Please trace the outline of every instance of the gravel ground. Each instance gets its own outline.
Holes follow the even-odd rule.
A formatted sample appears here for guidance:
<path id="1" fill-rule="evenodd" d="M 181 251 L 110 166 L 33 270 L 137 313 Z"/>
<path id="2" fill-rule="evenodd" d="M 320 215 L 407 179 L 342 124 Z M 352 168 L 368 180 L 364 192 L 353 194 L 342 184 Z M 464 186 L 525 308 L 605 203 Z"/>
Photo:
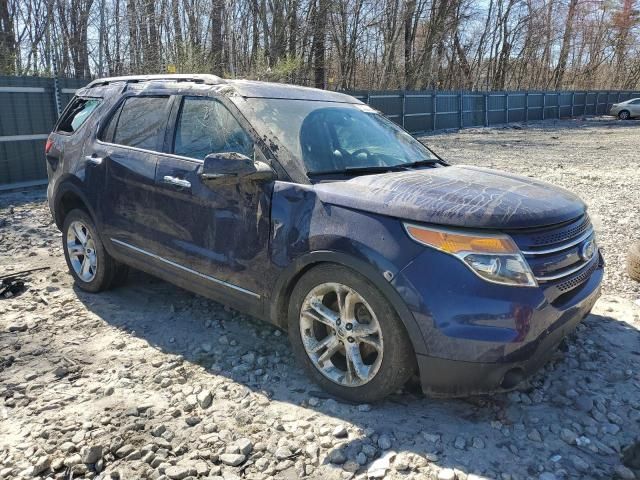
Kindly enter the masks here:
<path id="1" fill-rule="evenodd" d="M 293 360 L 286 336 L 276 329 L 136 271 L 123 288 L 94 296 L 74 289 L 62 258 L 61 236 L 52 222 L 41 191 L 0 195 L 0 273 L 47 265 L 51 269 L 30 274 L 26 293 L 0 302 L 0 478 L 203 479 L 347 479 L 351 478 L 446 479 L 640 479 L 640 474 L 623 466 L 620 452 L 637 438 L 640 424 L 640 307 L 635 305 L 640 289 L 622 274 L 623 258 L 631 237 L 639 232 L 638 205 L 638 138 L 640 123 L 566 123 L 515 130 L 480 130 L 428 137 L 426 141 L 451 161 L 486 165 L 535 176 L 570 188 L 588 201 L 592 212 L 603 218 L 600 237 L 609 264 L 604 297 L 543 370 L 515 393 L 457 400 L 431 400 L 409 389 L 375 405 L 350 405 L 328 397 L 306 378 Z"/>

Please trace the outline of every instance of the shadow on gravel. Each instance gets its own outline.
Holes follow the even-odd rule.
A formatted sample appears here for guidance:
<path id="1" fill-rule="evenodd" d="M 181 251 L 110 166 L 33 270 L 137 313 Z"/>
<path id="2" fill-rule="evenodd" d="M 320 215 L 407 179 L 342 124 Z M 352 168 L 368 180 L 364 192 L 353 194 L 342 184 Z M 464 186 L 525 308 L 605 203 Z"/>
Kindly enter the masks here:
<path id="1" fill-rule="evenodd" d="M 142 273 L 134 272 L 125 286 L 105 294 L 93 295 L 77 290 L 77 295 L 89 310 L 110 324 L 143 339 L 155 348 L 206 368 L 214 384 L 215 376 L 224 376 L 252 391 L 264 393 L 273 400 L 303 407 L 347 422 L 361 428 L 379 448 L 373 450 L 374 458 L 389 447 L 396 452 L 413 452 L 438 465 L 492 478 L 537 478 L 543 472 L 554 472 L 557 478 L 614 478 L 614 468 L 620 464 L 620 451 L 640 432 L 640 380 L 637 367 L 640 360 L 640 332 L 629 325 L 606 316 L 590 315 L 547 366 L 525 386 L 509 394 L 454 400 L 433 400 L 416 393 L 403 392 L 377 405 L 351 405 L 324 396 L 295 363 L 285 334 L 266 323 L 252 319 Z M 370 466 L 373 457 L 363 457 L 361 453 L 372 446 L 370 441 L 348 440 L 330 453 L 329 458 L 346 469 L 358 467 L 353 459 Z M 394 464 L 396 469 L 402 469 L 398 455 Z"/>

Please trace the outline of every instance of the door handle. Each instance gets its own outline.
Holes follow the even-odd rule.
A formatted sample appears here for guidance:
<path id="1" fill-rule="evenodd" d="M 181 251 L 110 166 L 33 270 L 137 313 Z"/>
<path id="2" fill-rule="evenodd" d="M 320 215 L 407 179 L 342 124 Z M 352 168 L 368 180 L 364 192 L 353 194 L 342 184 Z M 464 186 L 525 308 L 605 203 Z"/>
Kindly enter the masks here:
<path id="1" fill-rule="evenodd" d="M 103 162 L 103 158 L 101 157 L 90 156 L 86 156 L 85 158 L 89 164 L 90 163 L 91 163 L 95 165 L 99 165 Z"/>
<path id="2" fill-rule="evenodd" d="M 171 176 L 164 176 L 162 180 L 166 183 L 184 188 L 189 188 L 191 187 L 191 183 L 187 180 Z"/>

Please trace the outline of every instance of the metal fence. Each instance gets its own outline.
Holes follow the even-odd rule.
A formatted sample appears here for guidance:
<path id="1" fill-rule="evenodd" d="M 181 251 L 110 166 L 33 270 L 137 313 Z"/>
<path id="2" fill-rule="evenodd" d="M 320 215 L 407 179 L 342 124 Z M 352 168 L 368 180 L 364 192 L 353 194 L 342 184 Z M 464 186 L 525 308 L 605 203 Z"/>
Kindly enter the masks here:
<path id="1" fill-rule="evenodd" d="M 498 92 L 392 91 L 369 92 L 363 91 L 347 92 L 376 109 L 412 133 L 425 133 L 441 130 L 494 125 L 516 122 L 523 122 L 607 114 L 612 104 L 640 96 L 640 91 L 520 91 Z"/>
<path id="2" fill-rule="evenodd" d="M 485 92 L 403 91 L 352 91 L 347 92 L 377 109 L 412 133 L 424 133 L 440 130 L 569 117 L 606 114 L 613 103 L 640 96 L 640 92 L 600 91 L 552 92 L 547 91 Z M 47 136 L 61 112 L 72 97 L 76 89 L 87 84 L 90 80 L 0 76 L 0 189 L 16 185 L 42 182 L 46 177 L 44 146 Z"/>
<path id="3" fill-rule="evenodd" d="M 86 84 L 87 80 L 77 79 L 61 79 L 28 77 L 0 76 L 0 185 L 27 183 L 46 179 L 46 167 L 44 157 L 44 147 L 47 137 L 60 113 L 71 99 L 76 89 Z"/>

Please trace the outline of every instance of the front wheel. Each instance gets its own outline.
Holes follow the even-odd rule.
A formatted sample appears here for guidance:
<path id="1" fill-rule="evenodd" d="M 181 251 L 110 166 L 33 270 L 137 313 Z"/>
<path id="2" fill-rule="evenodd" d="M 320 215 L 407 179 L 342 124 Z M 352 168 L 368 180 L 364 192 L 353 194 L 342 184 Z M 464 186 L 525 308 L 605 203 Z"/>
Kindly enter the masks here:
<path id="1" fill-rule="evenodd" d="M 623 120 L 627 120 L 630 119 L 630 112 L 626 110 L 622 110 L 618 115 L 619 119 Z"/>
<path id="2" fill-rule="evenodd" d="M 326 264 L 312 269 L 301 278 L 292 293 L 289 306 L 289 335 L 295 355 L 305 368 L 314 381 L 330 393 L 354 402 L 373 402 L 381 399 L 403 386 L 414 371 L 415 356 L 406 331 L 396 312 L 380 291 L 363 276 L 342 266 Z"/>

